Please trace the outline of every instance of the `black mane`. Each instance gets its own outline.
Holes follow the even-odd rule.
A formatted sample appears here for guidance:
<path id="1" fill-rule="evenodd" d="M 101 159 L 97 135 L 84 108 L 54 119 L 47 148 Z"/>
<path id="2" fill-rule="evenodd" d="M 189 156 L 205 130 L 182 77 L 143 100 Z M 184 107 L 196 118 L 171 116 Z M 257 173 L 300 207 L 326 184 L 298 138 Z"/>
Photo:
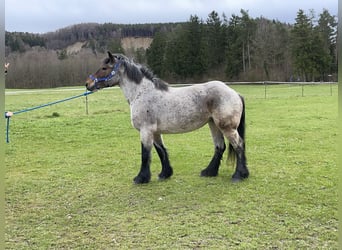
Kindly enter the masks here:
<path id="1" fill-rule="evenodd" d="M 168 84 L 154 75 L 153 72 L 146 67 L 142 65 L 138 65 L 132 62 L 128 62 L 127 60 L 122 61 L 126 71 L 126 73 L 128 78 L 138 84 L 142 81 L 143 77 L 145 77 L 151 81 L 157 89 L 164 91 L 167 91 L 169 86 Z"/>

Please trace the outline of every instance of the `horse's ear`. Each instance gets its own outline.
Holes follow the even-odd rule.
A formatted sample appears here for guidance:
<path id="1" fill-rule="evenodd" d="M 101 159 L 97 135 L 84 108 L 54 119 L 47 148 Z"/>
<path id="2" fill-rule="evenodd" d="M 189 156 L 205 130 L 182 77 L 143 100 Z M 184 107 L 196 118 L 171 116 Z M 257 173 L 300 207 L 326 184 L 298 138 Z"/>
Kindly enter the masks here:
<path id="1" fill-rule="evenodd" d="M 114 56 L 112 55 L 110 51 L 107 51 L 109 57 L 111 62 L 112 62 L 116 61 L 114 60 Z"/>

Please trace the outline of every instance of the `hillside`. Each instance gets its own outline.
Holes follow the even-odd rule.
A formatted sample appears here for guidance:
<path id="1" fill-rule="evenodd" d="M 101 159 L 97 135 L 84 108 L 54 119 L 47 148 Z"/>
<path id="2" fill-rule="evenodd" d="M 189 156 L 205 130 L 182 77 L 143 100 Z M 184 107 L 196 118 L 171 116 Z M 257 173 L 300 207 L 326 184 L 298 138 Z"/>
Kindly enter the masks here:
<path id="1" fill-rule="evenodd" d="M 136 49 L 141 47 L 145 49 L 150 45 L 152 37 L 158 32 L 170 32 L 178 25 L 182 25 L 179 23 L 152 24 L 141 24 L 127 25 L 107 23 L 103 24 L 91 23 L 84 23 L 63 28 L 56 31 L 43 34 L 36 34 L 24 32 L 6 32 L 5 36 L 6 56 L 14 52 L 20 52 L 22 53 L 29 50 L 33 47 L 37 46 L 53 50 L 61 50 L 66 49 L 70 46 L 82 43 L 83 48 L 86 47 L 96 50 L 104 51 L 112 46 L 119 41 L 122 42 L 121 46 L 125 49 L 129 49 L 133 48 Z"/>
<path id="2" fill-rule="evenodd" d="M 92 72 L 97 68 L 100 61 L 106 54 L 107 50 L 126 54 L 127 56 L 135 58 L 139 62 L 146 63 L 145 53 L 147 48 L 151 45 L 154 35 L 158 32 L 172 32 L 181 23 L 149 24 L 121 25 L 108 23 L 104 24 L 90 23 L 84 23 L 63 28 L 56 31 L 43 34 L 36 34 L 24 32 L 5 32 L 6 61 L 11 64 L 6 80 L 6 88 L 42 88 L 75 85 L 80 85 L 86 76 Z"/>

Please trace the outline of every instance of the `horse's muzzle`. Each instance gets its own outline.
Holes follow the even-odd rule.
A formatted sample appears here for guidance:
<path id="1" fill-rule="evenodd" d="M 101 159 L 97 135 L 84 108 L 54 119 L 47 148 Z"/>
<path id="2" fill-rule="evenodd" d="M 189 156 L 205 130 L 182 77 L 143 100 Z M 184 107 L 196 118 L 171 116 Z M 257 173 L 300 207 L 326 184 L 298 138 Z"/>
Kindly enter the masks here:
<path id="1" fill-rule="evenodd" d="M 95 84 L 94 81 L 88 78 L 86 81 L 85 86 L 88 91 L 93 91 L 97 88 L 95 88 Z"/>

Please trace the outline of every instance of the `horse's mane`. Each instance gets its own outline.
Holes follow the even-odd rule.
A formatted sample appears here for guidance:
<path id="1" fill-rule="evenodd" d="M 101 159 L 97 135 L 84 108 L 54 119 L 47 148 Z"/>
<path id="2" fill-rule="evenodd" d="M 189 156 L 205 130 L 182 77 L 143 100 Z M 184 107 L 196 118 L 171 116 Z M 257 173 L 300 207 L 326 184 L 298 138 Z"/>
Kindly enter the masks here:
<path id="1" fill-rule="evenodd" d="M 169 87 L 169 85 L 165 82 L 159 78 L 155 76 L 151 70 L 150 70 L 145 66 L 138 64 L 135 63 L 126 59 L 127 60 L 123 60 L 123 64 L 125 68 L 126 72 L 128 78 L 138 84 L 142 81 L 143 77 L 145 77 L 151 81 L 154 84 L 155 88 L 163 91 L 167 91 Z"/>

